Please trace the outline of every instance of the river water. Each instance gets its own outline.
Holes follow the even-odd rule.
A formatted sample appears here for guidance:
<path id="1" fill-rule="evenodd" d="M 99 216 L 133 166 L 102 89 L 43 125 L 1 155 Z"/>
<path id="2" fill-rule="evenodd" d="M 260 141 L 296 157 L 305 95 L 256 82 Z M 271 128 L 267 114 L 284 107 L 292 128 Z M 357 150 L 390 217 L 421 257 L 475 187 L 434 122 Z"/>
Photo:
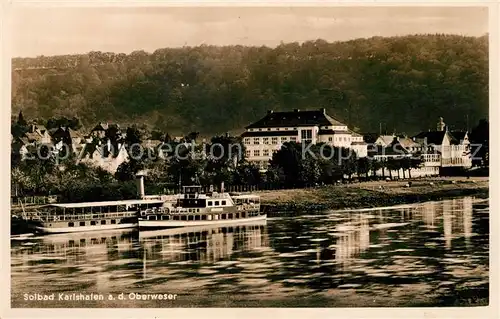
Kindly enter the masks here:
<path id="1" fill-rule="evenodd" d="M 232 227 L 200 229 L 188 228 L 160 231 L 118 231 L 95 233 L 54 235 L 11 240 L 11 307 L 285 307 L 338 307 L 425 306 L 430 305 L 453 306 L 459 302 L 471 305 L 488 299 L 489 227 L 489 201 L 467 197 L 456 199 L 389 208 L 349 211 L 304 212 L 298 216 L 269 218 L 265 223 Z"/>

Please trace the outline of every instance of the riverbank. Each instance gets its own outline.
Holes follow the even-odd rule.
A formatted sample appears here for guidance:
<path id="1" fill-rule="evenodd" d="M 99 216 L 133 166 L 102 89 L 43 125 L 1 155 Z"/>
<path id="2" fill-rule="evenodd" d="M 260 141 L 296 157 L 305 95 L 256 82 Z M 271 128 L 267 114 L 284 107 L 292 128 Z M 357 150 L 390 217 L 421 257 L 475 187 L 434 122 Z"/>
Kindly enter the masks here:
<path id="1" fill-rule="evenodd" d="M 345 209 L 368 208 L 420 202 L 438 200 L 462 196 L 473 196 L 485 198 L 489 196 L 489 179 L 485 177 L 464 178 L 460 177 L 451 177 L 447 178 L 430 178 L 413 180 L 411 187 L 406 187 L 407 181 L 375 181 L 352 184 L 322 186 L 317 188 L 264 191 L 256 192 L 260 195 L 263 209 L 269 213 L 288 211 L 304 211 L 334 209 Z"/>

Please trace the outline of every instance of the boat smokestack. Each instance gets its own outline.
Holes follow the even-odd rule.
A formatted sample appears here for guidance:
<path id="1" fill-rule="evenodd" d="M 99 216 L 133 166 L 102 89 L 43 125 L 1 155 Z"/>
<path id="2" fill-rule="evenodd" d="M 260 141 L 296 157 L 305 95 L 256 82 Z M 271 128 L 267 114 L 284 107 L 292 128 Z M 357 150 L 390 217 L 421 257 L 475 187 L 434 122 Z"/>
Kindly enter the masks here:
<path id="1" fill-rule="evenodd" d="M 143 199 L 145 197 L 144 182 L 144 177 L 145 173 L 142 171 L 141 171 L 136 174 L 136 179 L 137 195 L 139 199 Z"/>
<path id="2" fill-rule="evenodd" d="M 221 182 L 221 188 L 220 192 L 223 193 L 224 191 L 224 182 Z"/>

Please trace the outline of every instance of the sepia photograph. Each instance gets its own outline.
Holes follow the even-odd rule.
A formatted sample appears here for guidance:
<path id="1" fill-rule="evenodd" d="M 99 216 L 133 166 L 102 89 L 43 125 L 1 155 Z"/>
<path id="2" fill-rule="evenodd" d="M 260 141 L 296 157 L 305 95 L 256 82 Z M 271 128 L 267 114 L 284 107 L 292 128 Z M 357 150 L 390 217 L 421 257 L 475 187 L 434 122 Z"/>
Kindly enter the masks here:
<path id="1" fill-rule="evenodd" d="M 490 9 L 486 6 L 249 6 L 50 6 L 14 3 L 9 6 L 10 90 L 10 218 L 9 246 L 10 308 L 359 308 L 486 307 L 496 302 L 490 300 L 490 139 Z"/>

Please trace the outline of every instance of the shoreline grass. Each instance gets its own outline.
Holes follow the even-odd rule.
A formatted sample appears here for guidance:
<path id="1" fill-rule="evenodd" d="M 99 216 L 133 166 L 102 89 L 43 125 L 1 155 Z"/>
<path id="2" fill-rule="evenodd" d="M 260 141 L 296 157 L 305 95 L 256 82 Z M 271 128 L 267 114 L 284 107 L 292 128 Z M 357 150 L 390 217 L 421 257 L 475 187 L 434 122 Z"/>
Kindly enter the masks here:
<path id="1" fill-rule="evenodd" d="M 439 200 L 463 196 L 473 196 L 487 198 L 489 194 L 488 178 L 476 178 L 472 179 L 460 178 L 428 178 L 430 179 L 414 180 L 411 187 L 406 187 L 407 181 L 387 181 L 364 182 L 355 184 L 331 185 L 314 188 L 265 191 L 257 192 L 260 196 L 263 209 L 269 213 L 274 213 L 288 211 L 299 211 L 304 210 L 311 211 L 333 209 L 347 209 L 370 208 Z"/>

